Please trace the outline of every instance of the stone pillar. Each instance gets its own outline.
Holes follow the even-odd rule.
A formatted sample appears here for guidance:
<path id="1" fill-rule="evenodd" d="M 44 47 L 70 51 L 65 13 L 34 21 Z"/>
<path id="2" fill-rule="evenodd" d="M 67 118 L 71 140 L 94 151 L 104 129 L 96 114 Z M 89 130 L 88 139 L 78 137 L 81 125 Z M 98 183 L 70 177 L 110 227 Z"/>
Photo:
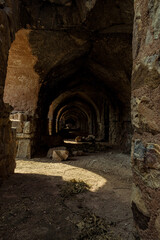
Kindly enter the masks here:
<path id="1" fill-rule="evenodd" d="M 14 37 L 14 33 L 16 30 L 18 26 L 17 25 L 18 15 L 19 17 L 18 10 L 18 1 L 0 1 L 0 178 L 4 178 L 13 173 L 16 165 L 15 160 L 15 143 L 14 134 L 12 130 L 11 129 L 11 124 L 9 120 L 9 114 L 11 110 L 11 109 L 8 104 L 4 104 L 3 99 L 4 88 L 7 69 L 8 53 L 10 46 L 11 42 L 12 42 Z M 14 13 L 14 18 L 12 15 L 13 11 Z"/>
<path id="2" fill-rule="evenodd" d="M 1 108 L 0 123 L 0 178 L 4 178 L 9 176 L 10 174 L 14 173 L 15 165 L 16 167 L 15 159 L 16 149 L 15 140 L 15 136 L 16 134 L 14 130 L 12 132 L 11 127 L 11 123 L 9 120 L 9 113 L 10 109 L 6 104 L 6 108 L 5 105 L 4 108 Z M 3 105 L 0 104 L 0 106 L 3 106 Z M 2 114 L 3 112 L 3 116 Z"/>
<path id="3" fill-rule="evenodd" d="M 140 239 L 145 240 L 156 240 L 160 239 L 160 5 L 159 1 L 147 0 L 134 0 L 135 8 L 134 30 L 133 39 L 133 63 L 132 86 L 132 122 L 134 129 L 132 148 L 132 159 L 133 181 L 132 206 L 133 214 L 136 226 L 140 236 Z"/>
<path id="4" fill-rule="evenodd" d="M 22 113 L 15 113 L 17 114 L 12 114 L 10 115 L 10 119 L 12 123 L 12 129 L 15 129 L 16 131 L 17 152 L 16 158 L 25 158 L 30 159 L 32 156 L 33 150 L 33 146 L 34 132 L 33 121 L 30 119 L 29 119 L 27 115 Z"/>

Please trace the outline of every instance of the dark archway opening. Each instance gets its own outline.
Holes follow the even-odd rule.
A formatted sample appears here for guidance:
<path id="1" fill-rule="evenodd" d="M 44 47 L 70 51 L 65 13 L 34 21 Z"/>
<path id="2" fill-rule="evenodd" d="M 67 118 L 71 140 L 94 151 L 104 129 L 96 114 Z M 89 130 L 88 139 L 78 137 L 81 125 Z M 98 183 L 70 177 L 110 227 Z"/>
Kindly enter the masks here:
<path id="1" fill-rule="evenodd" d="M 34 73 L 38 74 L 36 90 L 37 101 L 34 109 L 30 109 L 33 104 L 26 97 L 26 92 L 23 88 L 24 79 L 30 81 L 30 76 L 23 78 L 29 68 L 27 61 L 25 73 L 17 75 L 15 79 L 21 80 L 22 85 L 20 88 L 14 89 L 16 94 L 17 90 L 24 90 L 22 95 L 14 95 L 14 101 L 10 98 L 8 102 L 11 103 L 15 111 L 29 114 L 23 121 L 23 129 L 17 131 L 17 137 L 20 132 L 21 137 L 29 133 L 27 140 L 35 153 L 41 145 L 37 144 L 45 134 L 49 136 L 48 115 L 50 105 L 62 94 L 69 90 L 76 91 L 81 80 L 72 81 L 74 77 L 78 78 L 81 72 L 85 73 L 85 79 L 89 79 L 88 83 L 95 90 L 89 92 L 84 85 L 80 92 L 84 91 L 91 101 L 91 105 L 95 111 L 94 115 L 91 119 L 92 133 L 97 136 L 98 140 L 105 141 L 114 144 L 118 144 L 121 149 L 130 149 L 131 130 L 130 115 L 130 83 L 132 63 L 131 52 L 131 48 L 133 17 L 133 5 L 132 1 L 103 1 L 99 0 L 87 11 L 82 7 L 84 2 L 79 5 L 74 1 L 69 10 L 63 9 L 62 5 L 55 8 L 56 3 L 52 4 L 54 1 L 43 1 L 42 5 L 37 1 L 28 4 L 27 1 L 23 1 L 23 9 L 26 14 L 27 18 L 22 21 L 28 33 L 27 37 L 32 54 L 35 58 L 33 62 Z M 72 107 L 61 113 L 59 118 L 54 118 L 58 123 L 58 132 L 52 132 L 56 124 L 51 124 L 52 128 L 51 131 L 53 137 L 63 129 L 63 124 L 71 126 L 76 126 L 78 130 L 80 125 L 84 125 L 79 128 L 83 134 L 90 132 L 90 124 L 80 124 L 88 121 L 88 117 L 84 110 L 80 109 L 80 111 Z M 12 65 L 14 57 L 10 53 L 11 61 L 7 68 L 10 70 L 9 76 L 13 76 L 11 69 L 16 67 Z M 70 13 L 74 10 L 81 13 L 76 19 Z M 21 102 L 26 98 L 28 106 L 26 108 L 25 104 L 19 105 L 17 99 Z M 56 52 L 57 58 L 51 55 L 55 49 L 60 49 L 60 52 Z M 37 3 L 40 8 L 38 12 L 33 12 Z M 71 44 L 76 45 L 75 49 L 69 49 Z M 56 16 L 56 21 L 53 23 L 52 15 Z M 64 42 L 68 42 L 62 49 L 61 46 Z M 18 127 L 22 121 L 18 119 Z M 47 15 L 45 11 L 50 8 Z M 17 48 L 13 46 L 13 52 Z M 13 116 L 12 120 L 17 120 Z M 28 128 L 31 124 L 33 128 Z M 55 32 L 58 28 L 59 32 Z M 16 83 L 12 83 L 14 87 Z M 62 17 L 63 13 L 65 17 Z"/>
<path id="2" fill-rule="evenodd" d="M 69 138 L 78 135 L 86 136 L 89 135 L 94 135 L 96 140 L 119 146 L 120 150 L 130 151 L 132 130 L 131 129 L 130 108 L 132 57 L 133 1 L 104 1 L 102 0 L 92 1 L 86 5 L 83 1 L 76 1 L 67 5 L 49 1 L 38 2 L 34 1 L 30 4 L 24 0 L 22 3 L 22 8 L 25 18 L 21 15 L 23 27 L 17 34 L 10 51 L 4 100 L 9 103 L 14 107 L 14 115 L 11 117 L 17 130 L 23 124 L 22 132 L 16 132 L 21 144 L 27 141 L 27 148 L 29 144 L 32 150 L 29 155 L 30 157 L 35 152 L 39 152 L 39 147 L 43 146 L 43 137 L 49 136 L 54 137 L 60 136 L 64 139 L 62 132 L 66 132 Z M 15 115 L 15 112 L 25 114 L 23 122 L 19 121 Z M 48 117 L 52 103 L 55 109 L 51 116 Z M 72 124 L 71 136 L 67 128 L 71 128 Z M 29 131 L 24 126 L 31 126 Z M 73 99 L 77 96 L 77 102 Z M 14 120 L 18 120 L 17 126 Z M 16 67 L 14 62 L 19 63 Z"/>
<path id="3" fill-rule="evenodd" d="M 116 146 L 129 152 L 131 133 L 130 112 L 129 101 L 126 102 L 123 96 L 119 100 L 120 93 L 117 94 L 116 90 L 111 88 L 104 83 L 102 79 L 99 78 L 89 70 L 86 67 L 86 63 L 84 64 L 78 70 L 62 79 L 59 76 L 57 82 L 53 77 L 53 70 L 48 74 L 44 84 L 41 86 L 37 111 L 37 123 L 36 136 L 38 140 L 42 139 L 42 143 L 36 145 L 42 146 L 44 143 L 43 139 L 47 136 L 47 139 L 54 139 L 55 145 L 57 147 L 57 141 L 52 137 L 54 136 L 58 138 L 62 136 L 62 140 L 69 139 L 75 140 L 76 136 L 85 137 L 89 135 L 93 135 L 96 142 L 105 142 L 111 145 Z M 69 119 L 72 119 L 77 125 L 73 130 L 70 125 L 66 125 Z M 62 141 L 58 144 L 62 145 Z M 128 92 L 125 97 L 127 98 Z"/>
<path id="4" fill-rule="evenodd" d="M 78 93 L 68 93 L 68 96 L 64 99 L 62 99 L 61 103 L 57 106 L 58 107 L 54 106 L 54 100 L 51 106 L 56 107 L 54 111 L 54 109 L 52 109 L 53 113 L 52 126 L 52 133 L 53 135 L 55 131 L 56 132 L 58 133 L 61 129 L 62 131 L 62 125 L 60 128 L 59 123 L 59 119 L 63 120 L 63 126 L 63 127 L 67 127 L 64 125 L 65 123 L 65 119 L 71 118 L 77 120 L 75 121 L 78 125 L 74 130 L 75 134 L 70 138 L 74 138 L 77 136 L 86 136 L 90 134 L 98 135 L 97 134 L 97 118 L 96 111 L 92 105 L 85 98 L 85 96 L 81 96 L 81 93 L 76 92 Z M 68 126 L 69 130 L 72 126 Z"/>

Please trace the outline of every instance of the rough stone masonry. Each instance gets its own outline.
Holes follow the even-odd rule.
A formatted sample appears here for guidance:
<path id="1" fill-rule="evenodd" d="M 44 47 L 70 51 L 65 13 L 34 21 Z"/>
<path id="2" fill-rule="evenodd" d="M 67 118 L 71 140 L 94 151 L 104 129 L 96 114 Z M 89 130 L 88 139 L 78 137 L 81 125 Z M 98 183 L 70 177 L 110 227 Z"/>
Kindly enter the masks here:
<path id="1" fill-rule="evenodd" d="M 160 5 L 158 0 L 134 0 L 134 6 L 135 12 L 132 50 L 133 54 L 133 69 L 131 55 L 131 44 L 133 21 L 133 1 L 126 0 L 106 1 L 102 0 L 84 1 L 50 1 L 0 0 L 0 127 L 0 177 L 4 177 L 14 172 L 15 164 L 15 151 L 14 134 L 11 130 L 11 124 L 9 120 L 10 107 L 3 100 L 9 50 L 18 30 L 25 32 L 28 40 L 27 51 L 32 52 L 33 58 L 29 63 L 30 69 L 36 78 L 36 96 L 31 95 L 34 100 L 33 109 L 29 103 L 32 99 L 27 96 L 31 84 L 28 77 L 28 84 L 22 84 L 25 90 L 19 92 L 24 101 L 28 100 L 25 105 L 21 105 L 19 111 L 27 110 L 29 116 L 37 125 L 37 134 L 39 138 L 39 132 L 46 123 L 46 117 L 50 105 L 57 96 L 65 90 L 74 89 L 84 79 L 90 79 L 89 86 L 93 87 L 94 91 L 86 93 L 85 99 L 90 96 L 90 103 L 97 109 L 102 110 L 102 102 L 108 105 L 111 113 L 109 118 L 110 128 L 109 138 L 117 140 L 124 148 L 129 147 L 131 133 L 130 126 L 130 94 L 132 89 L 131 109 L 132 123 L 134 131 L 132 145 L 132 158 L 133 180 L 132 208 L 133 215 L 141 240 L 156 240 L 160 239 L 160 156 L 160 73 L 159 61 L 160 57 Z M 105 130 L 105 125 L 101 120 L 103 116 L 103 110 L 95 122 L 95 129 Z M 97 105 L 93 103 L 95 89 L 100 93 L 96 100 Z M 19 107 L 17 99 L 12 100 L 13 108 Z M 76 73 L 84 73 L 80 79 Z M 132 68 L 132 82 L 130 87 L 131 70 Z M 80 94 L 81 87 L 75 90 Z M 16 94 L 19 88 L 14 86 Z M 55 51 L 50 51 L 52 45 Z M 70 83 L 68 79 L 73 79 Z M 26 72 L 22 74 L 26 76 Z M 22 80 L 27 78 L 19 78 Z"/>
<path id="2" fill-rule="evenodd" d="M 132 206 L 133 214 L 136 224 L 138 230 L 142 239 L 160 239 L 160 201 L 159 203 L 160 195 L 160 67 L 159 63 L 160 59 L 160 51 L 159 53 L 160 45 L 160 6 L 159 1 L 146 0 L 142 1 L 136 0 L 134 3 L 135 11 L 133 41 L 133 60 L 132 83 L 132 122 L 134 129 L 132 152 L 133 186 Z"/>

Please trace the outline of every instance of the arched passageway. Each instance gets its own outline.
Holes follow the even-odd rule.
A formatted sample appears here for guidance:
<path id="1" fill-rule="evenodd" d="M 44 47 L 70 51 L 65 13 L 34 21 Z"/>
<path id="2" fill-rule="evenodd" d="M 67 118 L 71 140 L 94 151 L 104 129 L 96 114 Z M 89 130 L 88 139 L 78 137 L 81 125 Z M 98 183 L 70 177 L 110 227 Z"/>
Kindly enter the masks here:
<path id="1" fill-rule="evenodd" d="M 40 27 L 35 23 L 35 31 L 33 26 L 36 20 L 32 13 L 32 7 L 25 3 L 23 10 L 31 14 L 32 18 L 30 23 L 26 22 L 25 28 L 18 31 L 10 49 L 5 90 L 4 93 L 4 101 L 12 105 L 14 109 L 12 114 L 13 124 L 18 130 L 17 134 L 19 145 L 24 145 L 25 153 L 26 157 L 30 157 L 36 151 L 38 151 L 37 147 L 43 145 L 43 140 L 49 133 L 57 136 L 69 119 L 77 123 L 77 135 L 94 135 L 97 141 L 104 141 L 113 145 L 117 145 L 121 150 L 130 151 L 132 130 L 131 129 L 131 111 L 130 107 L 132 58 L 132 35 L 133 13 L 133 5 L 130 1 L 122 3 L 118 2 L 114 3 L 100 0 L 99 1 L 90 3 L 90 8 L 79 3 L 64 7 L 64 11 L 65 19 L 62 13 L 63 5 L 57 7 L 58 16 L 59 31 L 56 31 L 56 25 L 47 23 L 41 11 L 38 13 L 41 19 Z M 49 4 L 54 11 L 55 3 L 42 3 L 50 16 Z M 71 13 L 73 7 L 79 14 L 76 20 Z M 16 112 L 21 115 L 23 119 L 20 124 Z M 107 14 L 101 14 L 101 20 L 97 18 L 97 13 L 104 13 L 104 9 Z M 73 100 L 72 108 L 68 109 L 70 104 Z M 66 106 L 66 113 L 61 109 Z M 73 113 L 75 116 L 78 120 L 73 119 Z M 59 22 L 60 15 L 63 20 Z M 53 108 L 53 112 L 51 115 L 51 108 Z M 104 22 L 108 23 L 104 26 Z M 74 28 L 75 24 L 78 28 Z"/>
<path id="2" fill-rule="evenodd" d="M 131 137 L 132 133 L 130 116 L 131 76 L 132 71 L 132 121 L 134 130 L 132 158 L 134 178 L 133 205 L 134 218 L 137 224 L 137 228 L 142 238 L 159 239 L 159 211 L 155 212 L 154 204 L 159 210 L 159 184 L 158 180 L 159 172 L 159 76 L 159 2 L 135 0 L 135 11 L 133 41 L 133 62 L 132 55 L 133 0 L 114 1 L 94 0 L 89 1 L 77 0 L 60 1 L 52 0 L 41 1 L 37 0 L 29 1 L 10 1 L 0 1 L 0 17 L 1 21 L 0 28 L 1 37 L 0 50 L 1 56 L 0 77 L 1 81 L 0 90 L 0 176 L 4 177 L 14 172 L 15 165 L 14 156 L 14 146 L 13 135 L 10 129 L 11 124 L 8 119 L 9 112 L 13 111 L 11 115 L 12 129 L 16 134 L 18 145 L 18 153 L 28 158 L 32 156 L 38 146 L 38 141 L 48 133 L 48 115 L 51 104 L 55 102 L 61 94 L 66 94 L 69 90 L 83 92 L 89 99 L 83 98 L 82 106 L 70 107 L 60 101 L 61 109 L 56 108 L 55 113 L 61 118 L 53 116 L 53 122 L 57 119 L 57 127 L 51 123 L 51 129 L 61 129 L 64 123 L 75 126 L 84 125 L 79 129 L 90 133 L 91 129 L 97 138 L 113 144 L 118 144 L 121 149 L 130 150 Z M 8 106 L 3 102 L 11 104 L 13 110 Z M 8 51 L 10 47 L 10 51 L 8 61 Z M 94 117 L 89 115 L 94 112 Z M 86 105 L 90 108 L 88 112 Z M 6 72 L 7 77 L 5 82 Z"/>
<path id="3" fill-rule="evenodd" d="M 57 107 L 53 113 L 52 111 L 52 115 L 50 119 L 50 120 L 52 124 L 52 129 L 51 131 L 53 135 L 55 131 L 57 133 L 61 130 L 66 129 L 79 130 L 80 135 L 81 134 L 92 134 L 94 130 L 92 124 L 92 113 L 88 105 L 84 103 L 83 103 L 81 99 L 77 99 L 75 102 L 73 98 L 71 98 L 63 102 L 58 106 Z M 54 101 L 52 104 L 54 105 Z"/>

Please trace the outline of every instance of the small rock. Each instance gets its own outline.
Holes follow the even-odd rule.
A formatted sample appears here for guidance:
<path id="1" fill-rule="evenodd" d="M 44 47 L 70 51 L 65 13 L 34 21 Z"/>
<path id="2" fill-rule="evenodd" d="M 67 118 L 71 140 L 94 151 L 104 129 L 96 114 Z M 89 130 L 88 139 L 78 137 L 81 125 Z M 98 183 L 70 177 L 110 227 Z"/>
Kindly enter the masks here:
<path id="1" fill-rule="evenodd" d="M 67 150 L 67 148 L 63 146 L 59 147 L 57 147 L 51 148 L 49 149 L 47 154 L 47 158 L 52 158 L 53 151 L 58 150 Z"/>
<path id="2" fill-rule="evenodd" d="M 69 151 L 65 150 L 54 150 L 52 154 L 52 159 L 56 161 L 64 161 L 68 159 L 69 155 Z"/>
<path id="3" fill-rule="evenodd" d="M 47 158 L 51 158 L 56 161 L 60 161 L 67 160 L 69 156 L 69 152 L 66 147 L 56 147 L 58 148 L 53 148 L 49 149 L 48 153 L 47 154 Z"/>

